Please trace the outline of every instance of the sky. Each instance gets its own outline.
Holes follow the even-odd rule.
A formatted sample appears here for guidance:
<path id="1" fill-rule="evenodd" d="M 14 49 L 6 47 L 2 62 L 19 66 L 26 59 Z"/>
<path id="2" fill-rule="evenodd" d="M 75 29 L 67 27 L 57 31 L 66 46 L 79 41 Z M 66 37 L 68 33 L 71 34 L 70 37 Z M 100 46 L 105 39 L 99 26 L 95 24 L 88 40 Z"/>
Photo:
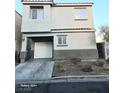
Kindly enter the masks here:
<path id="1" fill-rule="evenodd" d="M 54 0 L 55 3 L 60 3 L 58 2 L 65 3 L 73 3 L 82 2 L 80 3 L 87 2 L 93 2 L 94 3 L 93 8 L 94 25 L 97 33 L 99 32 L 99 27 L 102 25 L 109 25 L 109 0 Z M 22 8 L 22 5 L 21 0 L 15 0 L 15 7 L 16 11 L 20 13 L 21 15 L 23 10 Z"/>

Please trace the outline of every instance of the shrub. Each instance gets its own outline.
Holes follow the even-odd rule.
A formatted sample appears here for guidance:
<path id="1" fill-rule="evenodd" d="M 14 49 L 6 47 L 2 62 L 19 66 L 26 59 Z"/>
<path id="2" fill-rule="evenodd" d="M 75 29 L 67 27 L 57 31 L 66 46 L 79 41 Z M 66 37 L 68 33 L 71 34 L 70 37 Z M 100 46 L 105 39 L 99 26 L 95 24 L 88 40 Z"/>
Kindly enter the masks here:
<path id="1" fill-rule="evenodd" d="M 74 64 L 78 64 L 81 63 L 81 59 L 79 58 L 73 58 L 72 61 Z"/>
<path id="2" fill-rule="evenodd" d="M 85 64 L 84 66 L 83 64 L 81 70 L 85 72 L 89 72 L 93 71 L 92 66 L 89 64 Z"/>
<path id="3" fill-rule="evenodd" d="M 108 66 L 104 66 L 102 69 L 104 70 L 102 71 L 107 71 L 108 72 L 109 71 L 109 67 Z"/>
<path id="4" fill-rule="evenodd" d="M 66 71 L 66 67 L 64 66 L 66 66 L 66 62 L 64 61 L 62 62 L 58 62 L 57 69 L 58 67 L 59 71 L 63 72 Z"/>
<path id="5" fill-rule="evenodd" d="M 109 63 L 109 59 L 107 59 L 106 62 Z"/>
<path id="6" fill-rule="evenodd" d="M 95 64 L 98 66 L 103 67 L 105 63 L 104 61 L 100 61 Z"/>

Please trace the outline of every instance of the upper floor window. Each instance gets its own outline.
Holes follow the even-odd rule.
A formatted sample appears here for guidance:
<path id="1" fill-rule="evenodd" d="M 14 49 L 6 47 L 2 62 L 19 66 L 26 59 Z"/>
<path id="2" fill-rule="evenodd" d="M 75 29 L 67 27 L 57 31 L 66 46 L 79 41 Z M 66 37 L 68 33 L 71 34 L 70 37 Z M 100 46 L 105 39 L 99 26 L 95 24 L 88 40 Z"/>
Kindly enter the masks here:
<path id="1" fill-rule="evenodd" d="M 86 19 L 86 9 L 75 9 L 75 19 Z"/>
<path id="2" fill-rule="evenodd" d="M 31 6 L 31 19 L 40 19 L 40 20 L 44 18 L 44 11 L 42 6 Z"/>

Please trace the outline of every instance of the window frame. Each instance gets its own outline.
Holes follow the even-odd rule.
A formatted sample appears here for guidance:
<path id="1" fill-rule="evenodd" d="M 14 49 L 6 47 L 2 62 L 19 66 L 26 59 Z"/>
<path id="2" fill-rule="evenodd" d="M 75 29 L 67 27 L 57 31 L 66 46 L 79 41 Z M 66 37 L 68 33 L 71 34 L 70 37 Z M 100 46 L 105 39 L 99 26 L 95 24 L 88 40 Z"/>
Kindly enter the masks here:
<path id="1" fill-rule="evenodd" d="M 44 18 L 44 7 L 42 6 L 30 6 L 30 18 L 33 20 L 43 20 Z M 38 10 L 42 10 L 41 12 L 41 16 L 42 17 L 38 18 Z M 36 15 L 34 15 L 35 16 L 37 17 L 33 18 L 33 11 L 34 9 L 36 11 Z"/>
<path id="2" fill-rule="evenodd" d="M 75 10 L 75 20 L 78 21 L 83 21 L 84 19 L 84 21 L 88 20 L 86 14 L 86 8 L 74 8 Z M 84 13 L 82 17 L 81 16 L 81 15 L 77 13 L 82 11 L 82 13 Z M 79 15 L 79 18 L 76 17 Z M 77 16 L 77 14 L 78 14 L 78 15 Z"/>
<path id="3" fill-rule="evenodd" d="M 57 41 L 58 39 L 57 44 L 57 46 L 68 46 L 67 43 L 67 35 L 57 35 Z"/>

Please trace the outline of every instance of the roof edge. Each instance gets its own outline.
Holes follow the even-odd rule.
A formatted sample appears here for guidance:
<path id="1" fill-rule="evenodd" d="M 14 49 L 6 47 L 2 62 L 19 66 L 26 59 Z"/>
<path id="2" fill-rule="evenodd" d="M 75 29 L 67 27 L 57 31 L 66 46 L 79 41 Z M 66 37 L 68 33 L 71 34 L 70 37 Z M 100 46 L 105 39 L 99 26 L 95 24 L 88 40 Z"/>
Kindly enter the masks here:
<path id="1" fill-rule="evenodd" d="M 92 2 L 88 3 L 53 3 L 53 6 L 91 6 L 95 3 L 90 3 Z"/>
<path id="2" fill-rule="evenodd" d="M 68 3 L 63 3 L 59 2 L 61 3 L 51 2 L 30 2 L 32 1 L 26 2 L 22 1 L 23 4 L 38 4 L 36 3 L 41 4 L 50 4 L 56 6 L 66 6 L 79 5 L 86 5 L 91 6 L 95 3 L 91 2 L 80 2 Z"/>
<path id="3" fill-rule="evenodd" d="M 73 3 L 53 3 L 56 4 L 65 4 L 63 5 L 67 4 L 71 4 L 69 5 L 76 4 L 95 4 L 92 2 L 75 2 Z"/>
<path id="4" fill-rule="evenodd" d="M 15 10 L 15 12 L 21 16 L 22 18 L 22 15 Z"/>

